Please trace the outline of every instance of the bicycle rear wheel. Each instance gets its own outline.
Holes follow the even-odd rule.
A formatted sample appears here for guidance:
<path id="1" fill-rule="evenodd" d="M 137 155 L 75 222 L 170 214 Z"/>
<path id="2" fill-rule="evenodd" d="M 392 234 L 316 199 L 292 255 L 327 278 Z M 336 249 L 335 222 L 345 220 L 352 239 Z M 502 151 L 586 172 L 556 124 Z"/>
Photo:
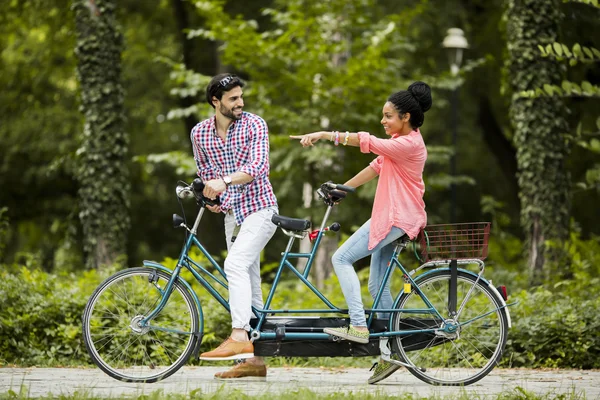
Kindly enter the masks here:
<path id="1" fill-rule="evenodd" d="M 166 304 L 159 314 L 150 321 L 149 326 L 142 327 L 138 323 L 153 311 L 163 298 L 170 275 L 162 271 L 151 268 L 133 268 L 119 272 L 105 280 L 92 294 L 85 308 L 83 318 L 83 335 L 85 344 L 94 363 L 107 374 L 116 379 L 127 382 L 155 382 L 171 375 L 183 366 L 193 351 L 201 333 L 198 309 L 189 291 L 181 283 L 176 282 Z"/>
<path id="2" fill-rule="evenodd" d="M 419 368 L 408 368 L 410 372 L 418 378 L 430 384 L 455 386 L 472 384 L 486 376 L 498 363 L 502 355 L 507 339 L 508 319 L 501 300 L 485 281 L 476 282 L 477 278 L 469 273 L 458 271 L 457 284 L 457 309 L 464 303 L 464 307 L 456 320 L 450 317 L 448 309 L 450 270 L 442 269 L 431 273 L 416 281 L 417 286 L 410 293 L 401 295 L 396 308 L 406 310 L 395 313 L 392 319 L 393 330 L 415 330 L 414 334 L 402 335 L 394 338 L 391 344 L 402 360 Z M 417 292 L 422 292 L 443 317 L 443 320 L 434 314 L 422 312 L 415 313 L 414 310 L 428 308 Z M 442 332 L 442 328 L 453 325 L 457 328 L 455 332 Z M 435 333 L 425 333 L 416 331 L 430 328 L 439 328 Z"/>

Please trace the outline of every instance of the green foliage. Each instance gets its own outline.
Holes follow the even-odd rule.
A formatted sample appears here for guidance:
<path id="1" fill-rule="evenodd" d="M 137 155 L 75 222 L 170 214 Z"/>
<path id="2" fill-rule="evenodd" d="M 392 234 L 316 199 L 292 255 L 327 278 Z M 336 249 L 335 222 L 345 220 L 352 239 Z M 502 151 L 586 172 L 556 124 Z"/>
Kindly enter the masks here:
<path id="1" fill-rule="evenodd" d="M 197 168 L 194 159 L 187 154 L 181 151 L 171 151 L 173 152 L 135 156 L 133 160 L 143 165 L 151 173 L 156 165 L 164 163 L 173 168 L 178 176 L 185 177 L 190 177 L 196 175 Z"/>
<path id="2" fill-rule="evenodd" d="M 571 66 L 576 65 L 578 61 L 581 62 L 595 62 L 600 61 L 600 51 L 595 48 L 591 47 L 582 46 L 578 43 L 574 44 L 571 50 L 566 44 L 555 42 L 545 46 L 537 45 L 543 57 L 553 57 L 560 61 L 568 59 Z"/>
<path id="3" fill-rule="evenodd" d="M 8 237 L 9 219 L 8 221 L 7 212 L 8 210 L 5 206 L 0 209 L 0 262 L 2 262 L 4 257 L 4 251 Z"/>
<path id="4" fill-rule="evenodd" d="M 92 271 L 78 275 L 56 275 L 15 265 L 3 267 L 0 273 L 0 353 L 2 357 L 0 364 L 15 364 L 25 366 L 36 365 L 40 366 L 51 365 L 85 365 L 90 362 L 82 341 L 81 318 L 86 301 L 101 280 L 101 276 Z"/>
<path id="5" fill-rule="evenodd" d="M 500 394 L 491 394 L 485 390 L 453 390 L 451 395 L 444 395 L 436 393 L 425 396 L 408 392 L 389 394 L 383 391 L 370 392 L 361 390 L 354 392 L 332 388 L 333 392 L 308 388 L 290 389 L 286 391 L 276 391 L 270 390 L 255 394 L 248 394 L 242 389 L 223 384 L 215 388 L 186 390 L 186 394 L 157 390 L 139 395 L 126 396 L 131 400 L 218 400 L 222 399 L 235 400 L 336 400 L 342 398 L 348 400 L 501 400 L 585 400 L 585 396 L 573 387 L 570 392 L 557 394 L 555 389 L 550 390 L 546 393 L 535 393 L 518 386 L 508 389 L 503 387 Z M 120 396 L 98 396 L 93 394 L 93 390 L 70 394 L 62 394 L 58 397 L 53 394 L 35 398 L 39 400 L 52 400 L 58 398 L 62 400 L 111 400 L 125 398 Z M 0 400 L 31 400 L 29 389 L 23 386 L 18 393 L 12 389 L 4 394 L 0 394 Z"/>
<path id="6" fill-rule="evenodd" d="M 76 186 L 73 179 L 76 127 L 82 121 L 77 109 L 76 95 L 77 83 L 74 74 L 75 64 L 72 14 L 66 0 L 0 1 L 0 87 L 0 165 L 0 205 L 8 208 L 6 215 L 12 220 L 5 244 L 5 259 L 10 260 L 19 252 L 37 252 L 46 267 L 52 265 L 55 249 L 61 245 L 66 235 L 66 227 L 76 202 Z"/>
<path id="7" fill-rule="evenodd" d="M 564 3 L 581 3 L 589 5 L 595 7 L 600 8 L 600 5 L 598 0 L 563 0 Z"/>
<path id="8" fill-rule="evenodd" d="M 553 255 L 544 248 L 544 240 L 565 238 L 568 232 L 570 196 L 570 178 L 565 166 L 565 160 L 569 152 L 569 148 L 564 140 L 560 140 L 560 135 L 567 130 L 564 105 L 561 100 L 545 98 L 523 98 L 515 95 L 512 100 L 510 116 L 514 131 L 514 143 L 517 150 L 517 161 L 519 169 L 518 181 L 520 190 L 519 196 L 521 203 L 521 225 L 526 235 L 531 267 L 535 273 L 533 277 L 538 283 L 543 269 L 545 258 L 552 259 Z M 558 34 L 558 25 L 561 17 L 557 0 L 528 0 L 522 1 L 508 0 L 507 5 L 507 39 L 509 56 L 507 63 L 513 93 L 518 93 L 547 85 L 555 84 L 561 80 L 560 67 L 554 59 L 538 57 L 535 50 L 540 42 L 544 46 L 555 42 Z"/>
<path id="9" fill-rule="evenodd" d="M 577 233 L 571 233 L 570 239 L 562 244 L 556 243 L 548 243 L 549 248 L 560 247 L 563 258 L 550 265 L 550 274 L 546 286 L 530 291 L 524 290 L 509 298 L 509 303 L 518 300 L 519 304 L 511 308 L 513 327 L 510 331 L 503 365 L 513 367 L 600 368 L 600 336 L 596 335 L 600 328 L 600 314 L 597 312 L 600 306 L 600 298 L 590 295 L 600 283 L 600 237 L 596 236 L 583 241 Z M 571 266 L 572 276 L 568 278 L 563 277 L 565 263 Z"/>
<path id="10" fill-rule="evenodd" d="M 598 298 L 584 299 L 580 296 L 574 296 L 557 287 L 553 291 L 538 289 L 532 293 L 522 292 L 510 299 L 521 301 L 518 305 L 512 308 L 511 315 L 514 327 L 509 331 L 507 346 L 501 365 L 509 367 L 558 368 L 572 368 L 595 369 L 600 367 L 600 337 L 596 334 L 600 328 L 600 317 L 597 312 L 600 302 Z"/>
<path id="11" fill-rule="evenodd" d="M 78 75 L 81 86 L 81 108 L 85 116 L 85 122 L 81 145 L 77 151 L 78 159 L 77 177 L 79 184 L 80 208 L 79 215 L 83 228 L 84 249 L 88 268 L 95 268 L 113 263 L 126 252 L 126 239 L 130 224 L 128 211 L 130 188 L 126 158 L 128 153 L 129 139 L 124 127 L 124 118 L 123 107 L 124 95 L 121 79 L 121 53 L 123 48 L 122 37 L 115 20 L 115 4 L 113 0 L 99 0 L 94 3 L 78 0 L 73 0 L 73 7 L 75 14 L 78 38 L 75 52 L 78 58 Z"/>
<path id="12" fill-rule="evenodd" d="M 594 85 L 587 81 L 585 81 L 580 84 L 564 80 L 563 79 L 561 86 L 545 83 L 543 87 L 521 92 L 519 96 L 526 98 L 551 97 L 555 96 L 558 97 L 600 97 L 600 86 Z"/>
<path id="13" fill-rule="evenodd" d="M 596 120 L 596 132 L 584 132 L 581 121 L 578 125 L 575 134 L 571 135 L 567 135 L 567 139 L 573 142 L 573 144 L 586 150 L 589 152 L 600 155 L 600 116 Z M 583 190 L 595 190 L 600 193 L 600 163 L 595 163 L 591 168 L 587 169 L 584 179 L 586 180 L 576 183 L 576 188 Z"/>
<path id="14" fill-rule="evenodd" d="M 321 130 L 380 131 L 380 110 L 389 94 L 408 85 L 417 68 L 407 63 L 407 56 L 415 50 L 408 40 L 409 27 L 424 11 L 427 1 L 420 1 L 396 14 L 384 12 L 380 4 L 373 0 L 275 1 L 272 7 L 263 9 L 263 18 L 269 22 L 260 26 L 257 21 L 230 15 L 223 1 L 194 1 L 198 13 L 206 22 L 202 27 L 188 32 L 188 38 L 201 38 L 217 42 L 221 62 L 230 69 L 248 77 L 248 84 L 245 88 L 246 108 L 262 116 L 268 123 L 271 136 L 271 176 L 283 213 L 297 214 L 302 198 L 297 195 L 304 181 L 315 187 L 326 180 L 344 181 L 367 165 L 373 157 L 360 154 L 359 150 L 323 145 L 306 150 L 287 136 Z M 203 92 L 208 78 L 200 74 L 184 70 L 181 65 L 176 65 L 171 76 L 178 87 L 171 92 L 181 96 Z M 357 200 L 361 205 L 354 208 L 340 208 L 341 220 L 350 215 L 356 220 L 356 209 L 363 215 L 359 218 L 367 220 L 371 199 Z M 194 110 L 179 109 L 169 112 L 170 117 L 180 117 L 196 110 L 203 119 L 213 113 L 208 104 L 197 104 Z M 319 218 L 311 208 L 300 211 L 314 220 Z"/>

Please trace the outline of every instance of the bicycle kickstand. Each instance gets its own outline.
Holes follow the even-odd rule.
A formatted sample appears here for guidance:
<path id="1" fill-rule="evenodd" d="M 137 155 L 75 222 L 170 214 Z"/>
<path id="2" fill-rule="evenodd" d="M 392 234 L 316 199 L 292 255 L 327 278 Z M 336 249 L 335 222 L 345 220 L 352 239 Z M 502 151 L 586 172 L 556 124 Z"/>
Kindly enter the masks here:
<path id="1" fill-rule="evenodd" d="M 388 343 L 390 339 L 386 337 L 382 337 L 379 342 L 380 354 L 382 360 L 390 363 L 402 366 L 408 368 L 413 369 L 417 369 L 423 372 L 427 371 L 425 368 L 417 367 L 417 366 L 400 361 L 391 359 L 391 352 Z"/>

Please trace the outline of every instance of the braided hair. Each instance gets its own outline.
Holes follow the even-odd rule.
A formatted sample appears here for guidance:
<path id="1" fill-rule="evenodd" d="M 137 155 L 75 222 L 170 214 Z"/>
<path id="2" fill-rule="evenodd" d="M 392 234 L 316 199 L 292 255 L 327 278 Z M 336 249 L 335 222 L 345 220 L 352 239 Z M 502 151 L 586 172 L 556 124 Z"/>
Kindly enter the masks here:
<path id="1" fill-rule="evenodd" d="M 430 109 L 432 104 L 431 89 L 426 83 L 420 81 L 416 81 L 409 86 L 407 90 L 401 90 L 389 96 L 388 101 L 392 103 L 398 112 L 399 114 L 410 113 L 410 117 L 409 124 L 415 129 L 423 125 L 424 119 L 424 113 Z"/>
<path id="2" fill-rule="evenodd" d="M 235 75 L 226 73 L 217 75 L 212 78 L 206 89 L 206 100 L 208 104 L 215 108 L 215 107 L 212 101 L 213 96 L 220 100 L 222 99 L 223 93 L 229 91 L 234 88 L 238 86 L 241 88 L 243 88 L 245 84 L 240 78 Z"/>

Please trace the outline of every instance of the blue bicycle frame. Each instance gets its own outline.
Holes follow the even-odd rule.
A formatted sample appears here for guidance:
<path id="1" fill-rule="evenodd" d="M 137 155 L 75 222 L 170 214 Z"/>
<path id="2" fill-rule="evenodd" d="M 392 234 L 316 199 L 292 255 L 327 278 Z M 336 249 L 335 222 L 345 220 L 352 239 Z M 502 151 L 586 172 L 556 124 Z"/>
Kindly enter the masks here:
<path id="1" fill-rule="evenodd" d="M 309 274 L 317 252 L 326 230 L 325 226 L 334 205 L 329 205 L 327 209 L 313 246 L 310 253 L 295 253 L 291 251 L 295 239 L 304 237 L 301 233 L 284 231 L 290 238 L 285 251 L 282 256 L 278 269 L 263 309 L 252 308 L 253 312 L 259 319 L 253 331 L 258 333 L 258 340 L 272 340 L 276 338 L 276 332 L 259 332 L 269 314 L 347 314 L 349 310 L 339 308 L 330 302 L 308 279 Z M 226 276 L 224 270 L 199 241 L 196 235 L 199 224 L 205 209 L 201 208 L 191 229 L 182 224 L 189 232 L 186 241 L 167 287 L 163 291 L 163 297 L 159 305 L 142 321 L 142 325 L 149 325 L 150 321 L 159 313 L 167 302 L 174 283 L 178 279 L 183 280 L 179 276 L 182 268 L 188 269 L 199 283 L 229 312 L 230 310 L 228 302 L 215 288 L 207 278 L 224 288 L 228 288 Z M 269 308 L 274 298 L 277 287 L 282 278 L 282 273 L 286 267 L 303 282 L 328 308 L 320 309 L 273 310 Z M 399 269 L 407 284 L 416 287 L 416 283 L 408 272 L 398 260 L 397 256 L 406 246 L 407 242 L 399 242 L 394 249 L 389 265 L 385 273 L 383 281 L 375 298 L 371 309 L 364 309 L 368 315 L 367 326 L 371 327 L 376 313 L 389 313 L 398 312 L 397 308 L 385 309 L 377 308 L 382 296 L 386 284 L 395 268 Z M 329 335 L 325 333 L 307 332 L 290 332 L 285 334 L 285 340 L 328 340 Z M 189 256 L 189 252 L 192 246 L 196 246 L 220 276 L 216 276 Z M 424 295 L 419 293 L 427 309 L 403 309 L 402 313 L 431 314 L 443 320 L 441 315 Z M 371 338 L 390 337 L 406 334 L 424 333 L 433 332 L 440 328 L 403 331 L 389 331 L 371 334 Z M 308 259 L 303 272 L 301 273 L 289 260 Z M 400 292 L 394 306 L 396 306 L 399 298 L 405 292 Z M 152 265 L 149 261 L 145 264 Z"/>

